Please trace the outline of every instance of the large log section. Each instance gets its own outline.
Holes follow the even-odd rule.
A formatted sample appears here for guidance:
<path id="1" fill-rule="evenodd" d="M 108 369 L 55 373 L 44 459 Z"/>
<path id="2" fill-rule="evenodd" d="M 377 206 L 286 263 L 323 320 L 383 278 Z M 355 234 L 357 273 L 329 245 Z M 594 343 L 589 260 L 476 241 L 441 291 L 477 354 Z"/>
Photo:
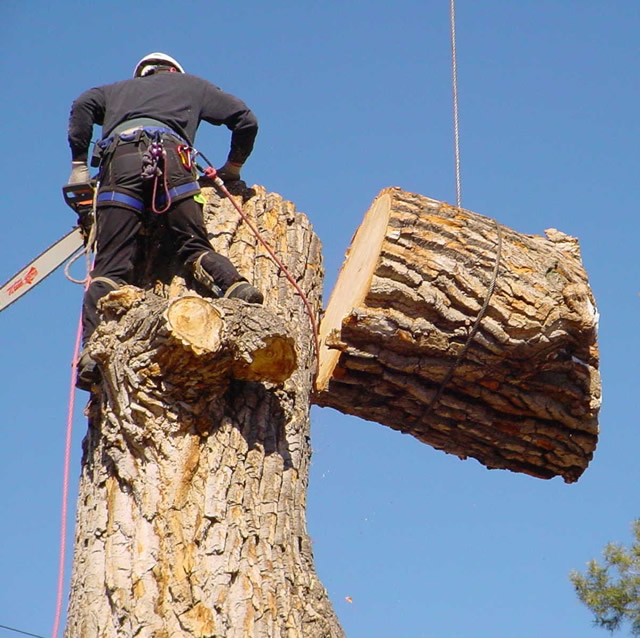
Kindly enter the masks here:
<path id="1" fill-rule="evenodd" d="M 404 431 L 435 447 L 463 458 L 472 456 L 490 468 L 504 468 L 544 478 L 560 475 L 568 482 L 576 481 L 585 469 L 596 447 L 601 390 L 598 370 L 597 313 L 576 240 L 552 229 L 544 237 L 519 234 L 488 218 L 425 197 L 389 187 L 378 195 L 353 239 L 320 327 L 321 359 L 315 403 Z"/>

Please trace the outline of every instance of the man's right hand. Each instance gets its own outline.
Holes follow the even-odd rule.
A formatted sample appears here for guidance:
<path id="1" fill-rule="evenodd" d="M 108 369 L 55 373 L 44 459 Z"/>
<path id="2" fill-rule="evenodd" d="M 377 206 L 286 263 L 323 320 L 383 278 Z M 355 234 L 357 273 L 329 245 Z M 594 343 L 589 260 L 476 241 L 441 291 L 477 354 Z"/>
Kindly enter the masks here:
<path id="1" fill-rule="evenodd" d="M 86 183 L 90 181 L 90 175 L 88 166 L 86 162 L 82 161 L 72 161 L 72 168 L 70 176 L 67 184 L 73 184 Z"/>

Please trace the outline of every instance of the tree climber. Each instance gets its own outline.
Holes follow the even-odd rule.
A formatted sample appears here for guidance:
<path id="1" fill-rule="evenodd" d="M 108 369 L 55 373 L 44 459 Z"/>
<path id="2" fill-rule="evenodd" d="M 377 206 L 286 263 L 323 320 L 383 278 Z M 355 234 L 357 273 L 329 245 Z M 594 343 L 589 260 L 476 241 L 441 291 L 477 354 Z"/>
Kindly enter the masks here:
<path id="1" fill-rule="evenodd" d="M 79 96 L 72 104 L 68 135 L 72 158 L 72 169 L 68 184 L 89 183 L 88 153 L 94 124 L 102 125 L 103 139 L 96 144 L 90 165 L 99 166 L 97 204 L 97 246 L 92 278 L 83 300 L 83 342 L 85 346 L 99 322 L 97 303 L 100 298 L 124 284 L 131 283 L 138 249 L 137 236 L 143 224 L 143 215 L 150 210 L 163 214 L 166 228 L 178 256 L 191 271 L 196 279 L 210 290 L 213 295 L 238 298 L 251 303 L 263 303 L 263 294 L 240 275 L 228 258 L 213 251 L 204 224 L 200 191 L 192 158 L 192 147 L 197 129 L 202 120 L 214 125 L 225 125 L 232 131 L 228 159 L 217 174 L 225 181 L 240 180 L 240 169 L 252 151 L 258 128 L 256 116 L 242 101 L 201 78 L 186 73 L 181 65 L 169 55 L 157 52 L 144 56 L 135 67 L 133 78 L 90 89 Z M 77 387 L 87 390 L 99 379 L 99 371 L 85 347 L 78 363 Z"/>

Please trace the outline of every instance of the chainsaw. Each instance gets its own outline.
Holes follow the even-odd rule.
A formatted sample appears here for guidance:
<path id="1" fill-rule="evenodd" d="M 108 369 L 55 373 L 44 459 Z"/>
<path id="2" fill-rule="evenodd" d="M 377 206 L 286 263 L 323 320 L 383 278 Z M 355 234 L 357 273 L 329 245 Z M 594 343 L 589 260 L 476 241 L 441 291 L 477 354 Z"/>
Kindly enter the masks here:
<path id="1" fill-rule="evenodd" d="M 87 183 L 67 185 L 63 187 L 63 194 L 65 201 L 78 215 L 78 225 L 43 252 L 4 283 L 0 288 L 0 312 L 31 290 L 86 245 L 93 222 L 94 211 L 93 202 L 96 183 L 92 181 Z"/>

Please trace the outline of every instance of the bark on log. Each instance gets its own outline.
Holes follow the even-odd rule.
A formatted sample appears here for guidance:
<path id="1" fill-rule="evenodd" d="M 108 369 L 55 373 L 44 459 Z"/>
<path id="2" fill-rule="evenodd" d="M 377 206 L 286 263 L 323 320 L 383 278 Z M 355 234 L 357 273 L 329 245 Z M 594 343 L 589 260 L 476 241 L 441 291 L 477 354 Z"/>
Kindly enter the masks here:
<path id="1" fill-rule="evenodd" d="M 212 637 L 339 637 L 344 635 L 316 573 L 304 514 L 310 455 L 308 409 L 316 363 L 305 306 L 227 201 L 208 188 L 205 214 L 214 249 L 228 255 L 246 277 L 266 294 L 264 308 L 235 300 L 205 300 L 186 288 L 196 284 L 167 268 L 165 282 L 140 281 L 142 289 L 127 287 L 103 300 L 104 319 L 90 346 L 105 377 L 88 405 L 89 429 L 85 441 L 78 501 L 74 560 L 66 638 L 137 636 L 141 638 Z M 306 218 L 278 196 L 257 187 L 234 192 L 247 212 L 318 310 L 323 272 L 320 245 Z"/>
<path id="2" fill-rule="evenodd" d="M 577 240 L 555 230 L 546 231 L 547 238 L 517 233 L 486 217 L 392 187 L 380 192 L 355 235 L 320 326 L 321 354 L 315 402 L 409 433 L 422 441 L 461 458 L 474 457 L 489 468 L 504 468 L 544 478 L 560 475 L 569 483 L 577 480 L 586 467 L 596 446 L 601 392 L 598 363 L 596 306 L 581 261 Z M 463 352 L 479 314 L 479 329 Z M 495 274 L 495 288 L 484 313 L 481 309 L 491 292 Z"/>

